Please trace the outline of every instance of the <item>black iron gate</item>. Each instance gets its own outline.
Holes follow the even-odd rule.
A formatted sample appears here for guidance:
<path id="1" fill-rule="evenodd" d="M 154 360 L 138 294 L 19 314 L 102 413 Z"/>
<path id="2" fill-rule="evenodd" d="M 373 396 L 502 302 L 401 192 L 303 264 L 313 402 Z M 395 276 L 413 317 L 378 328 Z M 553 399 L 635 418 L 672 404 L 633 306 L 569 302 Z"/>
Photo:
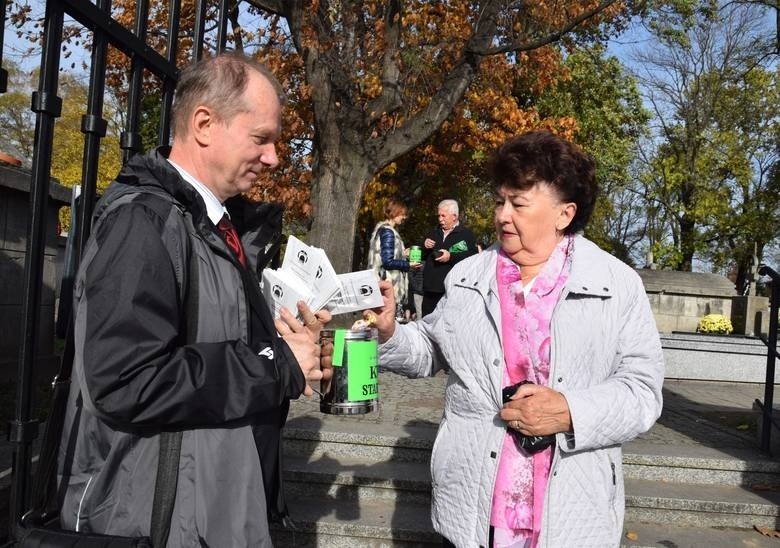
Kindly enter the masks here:
<path id="1" fill-rule="evenodd" d="M 111 0 L 46 0 L 39 82 L 37 90 L 32 94 L 31 109 L 36 113 L 35 142 L 32 164 L 22 308 L 22 335 L 18 358 L 17 386 L 14 418 L 9 427 L 9 440 L 14 445 L 13 470 L 9 526 L 12 532 L 24 512 L 29 507 L 30 491 L 31 445 L 39 430 L 38 421 L 31 418 L 31 391 L 37 344 L 36 337 L 41 295 L 47 207 L 55 119 L 61 115 L 62 100 L 57 96 L 62 39 L 65 16 L 69 16 L 91 32 L 90 78 L 86 113 L 82 116 L 81 130 L 85 136 L 82 169 L 82 198 L 78 216 L 74 253 L 76 265 L 89 234 L 92 209 L 96 194 L 100 141 L 106 134 L 107 122 L 103 117 L 104 92 L 106 83 L 107 49 L 110 44 L 125 53 L 131 61 L 129 79 L 126 124 L 120 138 L 124 161 L 142 149 L 139 121 L 144 70 L 148 71 L 163 82 L 158 144 L 167 144 L 170 134 L 170 113 L 177 74 L 176 62 L 182 0 L 168 1 L 167 45 L 165 53 L 161 55 L 146 44 L 150 0 L 137 0 L 134 28 L 126 29 L 111 16 Z M 189 59 L 200 59 L 204 53 L 207 4 L 217 8 L 217 32 L 215 50 L 225 50 L 229 10 L 237 0 L 195 0 L 194 27 L 188 33 L 193 45 Z M 2 68 L 2 47 L 6 24 L 7 0 L 0 0 L 0 94 L 7 91 L 8 71 Z M 66 343 L 63 360 L 72 359 L 72 343 L 70 335 Z"/>

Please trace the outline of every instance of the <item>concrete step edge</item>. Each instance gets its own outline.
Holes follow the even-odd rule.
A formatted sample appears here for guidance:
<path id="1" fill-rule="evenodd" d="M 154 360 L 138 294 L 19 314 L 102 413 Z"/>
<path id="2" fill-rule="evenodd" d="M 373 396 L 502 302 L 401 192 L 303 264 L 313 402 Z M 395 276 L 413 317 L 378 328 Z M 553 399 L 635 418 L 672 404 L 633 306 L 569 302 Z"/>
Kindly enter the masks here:
<path id="1" fill-rule="evenodd" d="M 347 457 L 327 455 L 323 458 L 311 459 L 303 457 L 284 457 L 284 472 L 285 480 L 301 483 L 326 483 L 350 486 L 361 486 L 385 489 L 421 491 L 430 491 L 431 487 L 430 468 L 424 463 L 387 461 L 367 464 L 361 459 L 351 459 Z"/>
<path id="2" fill-rule="evenodd" d="M 710 470 L 749 471 L 780 474 L 780 460 L 762 457 L 748 450 L 735 450 L 729 453 L 699 446 L 674 446 L 641 442 L 630 442 L 624 446 L 624 463 L 629 464 L 686 468 L 700 468 Z M 339 444 L 343 444 L 346 452 L 350 451 L 356 445 L 371 447 L 431 452 L 433 444 L 433 435 L 426 433 L 425 438 L 407 434 L 399 436 L 391 431 L 355 432 L 346 432 L 332 428 L 323 428 L 316 430 L 298 427 L 287 427 L 284 431 L 284 439 L 289 442 L 304 441 L 314 443 L 325 442 L 333 444 L 330 452 L 334 454 Z"/>
<path id="3" fill-rule="evenodd" d="M 723 514 L 733 514 L 780 517 L 780 492 L 755 492 L 744 487 L 695 484 L 680 484 L 634 479 L 625 479 L 626 507 L 693 511 Z"/>
<path id="4" fill-rule="evenodd" d="M 662 524 L 642 523 L 626 521 L 621 539 L 621 547 L 630 548 L 668 547 L 683 548 L 730 548 L 741 546 L 756 548 L 777 548 L 778 540 L 763 536 L 754 529 L 723 527 L 675 526 L 666 523 Z"/>
<path id="5" fill-rule="evenodd" d="M 342 499 L 307 498 L 287 501 L 291 516 L 297 531 L 304 533 L 316 533 L 376 539 L 395 539 L 409 541 L 421 541 L 440 542 L 440 537 L 434 532 L 430 517 L 430 505 L 409 503 L 397 504 L 393 501 L 377 500 L 359 500 L 357 505 L 345 509 Z M 280 530 L 278 525 L 274 528 Z"/>

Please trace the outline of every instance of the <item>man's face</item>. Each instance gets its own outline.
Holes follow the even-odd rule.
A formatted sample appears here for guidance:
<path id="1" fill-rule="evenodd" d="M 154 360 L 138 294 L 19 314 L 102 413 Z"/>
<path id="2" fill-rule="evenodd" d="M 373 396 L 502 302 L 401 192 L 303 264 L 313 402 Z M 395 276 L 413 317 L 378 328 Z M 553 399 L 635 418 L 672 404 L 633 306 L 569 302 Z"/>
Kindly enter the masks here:
<path id="1" fill-rule="evenodd" d="M 214 122 L 213 137 L 210 147 L 210 187 L 220 201 L 250 190 L 263 170 L 275 167 L 279 163 L 274 144 L 279 137 L 281 129 L 281 107 L 273 86 L 259 73 L 252 71 L 242 99 L 247 110 L 236 114 L 229 122 L 220 121 Z"/>
<path id="2" fill-rule="evenodd" d="M 448 207 L 440 207 L 438 210 L 438 221 L 441 228 L 446 231 L 450 230 L 454 227 L 458 217 L 456 214 L 452 213 Z"/>

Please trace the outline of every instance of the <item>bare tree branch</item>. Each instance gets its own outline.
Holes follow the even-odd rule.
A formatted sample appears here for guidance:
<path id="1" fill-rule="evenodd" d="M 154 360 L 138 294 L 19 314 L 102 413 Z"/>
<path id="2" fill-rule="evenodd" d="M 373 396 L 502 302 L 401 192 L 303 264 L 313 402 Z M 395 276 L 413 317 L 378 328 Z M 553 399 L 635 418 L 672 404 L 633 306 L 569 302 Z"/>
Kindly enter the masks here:
<path id="1" fill-rule="evenodd" d="M 555 31 L 550 33 L 545 36 L 529 42 L 515 42 L 499 47 L 481 47 L 473 49 L 472 53 L 483 56 L 493 55 L 512 52 L 530 51 L 558 41 L 565 35 L 572 31 L 584 22 L 608 8 L 619 0 L 604 0 L 597 6 L 591 10 L 585 12 L 567 22 L 567 24 Z"/>

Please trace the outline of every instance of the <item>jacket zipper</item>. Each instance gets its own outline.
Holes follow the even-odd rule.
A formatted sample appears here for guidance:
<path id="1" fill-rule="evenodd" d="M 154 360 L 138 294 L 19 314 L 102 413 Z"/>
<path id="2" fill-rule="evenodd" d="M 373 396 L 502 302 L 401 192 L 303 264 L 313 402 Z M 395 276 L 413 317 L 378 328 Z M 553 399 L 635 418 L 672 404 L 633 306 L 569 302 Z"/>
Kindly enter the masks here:
<path id="1" fill-rule="evenodd" d="M 565 285 L 551 315 L 550 330 L 551 341 L 550 350 L 550 362 L 549 383 L 551 388 L 555 388 L 555 376 L 557 369 L 558 341 L 556 325 L 554 319 L 559 308 L 566 299 L 570 292 Z M 543 531 L 540 529 L 540 540 L 543 532 L 545 540 L 550 536 L 549 530 L 550 526 L 549 511 L 550 491 L 557 465 L 560 459 L 560 454 L 556 443 L 554 447 L 553 458 L 550 469 L 552 473 L 548 476 L 548 480 L 545 492 L 545 502 L 543 508 L 542 522 L 544 525 Z"/>

